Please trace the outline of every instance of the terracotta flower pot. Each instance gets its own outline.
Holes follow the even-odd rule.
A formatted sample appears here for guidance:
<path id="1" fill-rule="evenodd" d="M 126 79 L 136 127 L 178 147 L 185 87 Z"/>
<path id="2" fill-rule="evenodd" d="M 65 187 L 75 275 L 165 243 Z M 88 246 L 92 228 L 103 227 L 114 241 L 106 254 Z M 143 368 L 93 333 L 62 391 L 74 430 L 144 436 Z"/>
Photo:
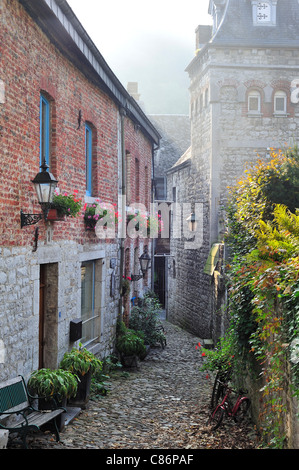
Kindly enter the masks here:
<path id="1" fill-rule="evenodd" d="M 65 216 L 63 215 L 58 215 L 57 209 L 50 209 L 47 216 L 47 220 L 52 221 L 63 221 L 65 220 Z"/>

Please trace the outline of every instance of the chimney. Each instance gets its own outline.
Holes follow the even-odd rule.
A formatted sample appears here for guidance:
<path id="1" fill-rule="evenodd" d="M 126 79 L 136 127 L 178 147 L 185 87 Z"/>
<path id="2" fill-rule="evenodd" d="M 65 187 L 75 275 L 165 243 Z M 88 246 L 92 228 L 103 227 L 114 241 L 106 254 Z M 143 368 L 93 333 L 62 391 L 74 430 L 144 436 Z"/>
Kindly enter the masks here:
<path id="1" fill-rule="evenodd" d="M 130 95 L 138 102 L 140 97 L 140 94 L 138 92 L 138 82 L 128 82 L 127 86 L 127 90 Z"/>
<path id="2" fill-rule="evenodd" d="M 204 45 L 208 43 L 212 36 L 212 26 L 210 25 L 199 25 L 195 31 L 196 35 L 196 39 L 195 50 L 201 49 Z"/>

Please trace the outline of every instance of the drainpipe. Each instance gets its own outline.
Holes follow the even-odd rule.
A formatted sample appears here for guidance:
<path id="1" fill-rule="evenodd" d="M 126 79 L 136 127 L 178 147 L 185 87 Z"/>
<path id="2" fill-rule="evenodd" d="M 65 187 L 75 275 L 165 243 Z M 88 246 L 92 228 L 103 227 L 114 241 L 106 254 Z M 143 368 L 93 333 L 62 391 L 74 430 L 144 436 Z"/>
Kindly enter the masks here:
<path id="1" fill-rule="evenodd" d="M 151 199 L 152 207 L 154 207 L 155 197 L 155 161 L 154 159 L 155 151 L 159 149 L 159 145 L 155 148 L 153 143 L 152 145 L 152 182 L 151 195 Z M 154 255 L 155 249 L 155 245 L 156 241 L 154 237 L 152 240 L 151 249 L 151 288 L 154 292 L 154 280 L 155 260 Z"/>
<path id="2" fill-rule="evenodd" d="M 126 112 L 124 108 L 120 108 L 121 136 L 121 169 L 122 173 L 121 200 L 121 218 L 122 216 L 121 225 L 121 231 L 120 235 L 121 239 L 120 246 L 120 273 L 119 296 L 119 304 L 118 309 L 119 319 L 122 320 L 122 297 L 121 295 L 122 281 L 124 262 L 125 240 L 126 222 L 126 167 L 125 144 L 125 140 L 124 123 Z"/>

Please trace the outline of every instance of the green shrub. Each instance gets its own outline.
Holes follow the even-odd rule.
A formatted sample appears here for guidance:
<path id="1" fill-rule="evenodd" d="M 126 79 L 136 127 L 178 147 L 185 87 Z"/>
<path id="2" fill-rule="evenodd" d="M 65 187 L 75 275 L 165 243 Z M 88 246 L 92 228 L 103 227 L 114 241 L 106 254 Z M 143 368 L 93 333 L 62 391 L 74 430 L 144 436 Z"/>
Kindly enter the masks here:
<path id="1" fill-rule="evenodd" d="M 144 355 L 146 350 L 144 343 L 144 339 L 142 337 L 142 332 L 141 334 L 128 328 L 126 328 L 123 322 L 121 322 L 120 333 L 117 338 L 116 344 L 116 348 L 119 353 L 124 356 L 130 356 L 135 355 L 139 357 Z"/>
<path id="2" fill-rule="evenodd" d="M 144 336 L 144 340 L 146 344 L 153 346 L 157 344 L 157 342 L 165 341 L 165 336 L 163 331 L 157 329 L 159 322 L 159 313 L 162 307 L 157 298 L 155 294 L 150 291 L 144 295 L 144 297 L 141 301 L 139 306 L 132 307 L 129 323 L 129 327 L 135 331 L 143 332 Z"/>

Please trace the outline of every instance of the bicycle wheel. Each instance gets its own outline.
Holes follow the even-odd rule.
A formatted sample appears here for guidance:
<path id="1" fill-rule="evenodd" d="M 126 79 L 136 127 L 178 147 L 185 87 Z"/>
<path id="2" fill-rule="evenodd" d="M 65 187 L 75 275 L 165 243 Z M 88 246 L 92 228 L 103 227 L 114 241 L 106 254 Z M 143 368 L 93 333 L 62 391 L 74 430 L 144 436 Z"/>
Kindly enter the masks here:
<path id="1" fill-rule="evenodd" d="M 224 414 L 224 410 L 222 407 L 218 406 L 217 406 L 215 410 L 212 412 L 211 413 L 208 420 L 207 425 L 210 429 L 211 430 L 215 430 L 221 425 L 223 418 Z"/>
<path id="2" fill-rule="evenodd" d="M 250 406 L 250 402 L 249 398 L 246 397 L 241 401 L 237 410 L 233 418 L 235 422 L 240 423 L 243 421 L 248 412 Z"/>

